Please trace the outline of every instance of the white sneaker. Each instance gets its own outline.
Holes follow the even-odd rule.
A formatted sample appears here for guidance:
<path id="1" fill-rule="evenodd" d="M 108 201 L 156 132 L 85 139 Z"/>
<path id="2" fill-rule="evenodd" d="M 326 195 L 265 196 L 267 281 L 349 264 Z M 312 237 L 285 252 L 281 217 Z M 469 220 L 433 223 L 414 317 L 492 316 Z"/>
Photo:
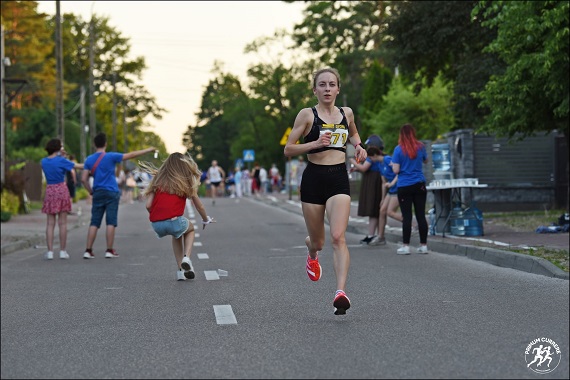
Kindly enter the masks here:
<path id="1" fill-rule="evenodd" d="M 61 250 L 59 254 L 60 259 L 68 259 L 70 258 L 69 254 L 65 251 Z"/>
<path id="2" fill-rule="evenodd" d="M 409 255 L 410 253 L 410 251 L 409 246 L 403 246 L 397 249 L 397 254 L 404 255 Z"/>
<path id="3" fill-rule="evenodd" d="M 185 281 L 186 279 L 184 275 L 184 272 L 181 270 L 177 270 L 176 275 L 177 281 Z"/>
<path id="4" fill-rule="evenodd" d="M 88 251 L 85 251 L 84 255 L 83 256 L 84 259 L 94 259 L 95 257 L 93 253 Z"/>
<path id="5" fill-rule="evenodd" d="M 44 254 L 44 258 L 47 260 L 52 260 L 53 258 L 53 252 L 51 251 L 49 251 Z"/>
<path id="6" fill-rule="evenodd" d="M 427 245 L 421 245 L 421 246 L 417 248 L 417 253 L 423 254 L 427 254 L 428 253 L 428 249 Z"/>
<path id="7" fill-rule="evenodd" d="M 184 274 L 185 278 L 190 279 L 194 279 L 195 275 L 191 260 L 186 256 L 184 256 L 181 263 L 181 267 L 184 271 Z"/>

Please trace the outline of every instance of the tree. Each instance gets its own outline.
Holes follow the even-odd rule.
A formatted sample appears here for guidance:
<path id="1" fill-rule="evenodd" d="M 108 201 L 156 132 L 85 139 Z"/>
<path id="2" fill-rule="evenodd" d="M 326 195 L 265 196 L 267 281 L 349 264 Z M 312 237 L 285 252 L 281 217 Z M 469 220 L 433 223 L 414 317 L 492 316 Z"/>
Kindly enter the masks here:
<path id="1" fill-rule="evenodd" d="M 362 115 L 363 124 L 361 126 L 361 137 L 364 141 L 371 133 L 371 126 L 365 121 L 381 110 L 384 104 L 384 97 L 388 92 L 393 79 L 393 76 L 390 70 L 377 61 L 373 63 L 366 75 L 363 90 L 363 102 L 359 113 Z"/>
<path id="2" fill-rule="evenodd" d="M 454 83 L 454 107 L 459 127 L 464 128 L 475 128 L 482 124 L 488 110 L 479 106 L 479 100 L 472 95 L 483 89 L 489 77 L 493 74 L 499 73 L 504 67 L 495 54 L 483 53 L 483 49 L 496 35 L 496 30 L 492 28 L 483 28 L 480 20 L 470 15 L 477 1 L 414 1 L 396 2 L 388 19 L 387 32 L 391 38 L 385 45 L 385 49 L 395 60 L 401 75 L 411 80 L 419 73 L 428 80 L 424 83 L 429 86 L 441 72 L 443 80 Z"/>
<path id="3" fill-rule="evenodd" d="M 507 66 L 504 73 L 493 75 L 483 90 L 478 93 L 482 105 L 488 107 L 491 112 L 481 130 L 512 138 L 518 133 L 521 138 L 536 132 L 558 130 L 564 132 L 568 145 L 569 75 L 569 1 L 530 1 L 510 2 L 500 1 L 498 2 L 482 2 L 474 11 L 474 15 L 482 15 L 485 20 L 483 26 L 498 29 L 497 37 L 484 50 L 498 54 Z"/>
<path id="4" fill-rule="evenodd" d="M 7 89 L 12 100 L 6 112 L 9 125 L 14 132 L 8 135 L 7 155 L 28 146 L 43 146 L 47 140 L 57 135 L 55 120 L 55 60 L 54 43 L 55 17 L 37 13 L 37 1 L 6 1 L 1 3 L 2 11 L 2 22 L 8 32 L 5 40 L 6 54 L 13 61 L 7 73 L 9 79 L 16 78 L 28 80 L 28 84 L 15 96 L 15 85 L 8 84 Z M 144 140 L 135 136 L 146 133 L 143 129 L 151 126 L 145 119 L 149 116 L 159 119 L 165 110 L 158 106 L 155 99 L 140 82 L 146 66 L 143 57 L 129 59 L 130 47 L 128 38 L 123 37 L 119 31 L 110 26 L 109 19 L 94 16 L 96 51 L 96 67 L 95 84 L 97 100 L 97 129 L 112 135 L 112 121 L 109 116 L 112 102 L 112 85 L 113 73 L 117 81 L 116 91 L 118 104 L 126 106 L 129 129 L 130 149 L 139 149 L 138 142 Z M 66 129 L 66 148 L 77 155 L 79 151 L 79 125 L 80 85 L 87 87 L 89 76 L 89 23 L 72 14 L 64 14 L 63 30 L 64 96 L 65 119 Z M 118 149 L 123 145 L 124 138 L 118 138 Z M 122 127 L 117 134 L 122 137 Z"/>
<path id="5" fill-rule="evenodd" d="M 40 139 L 44 134 L 55 135 L 55 115 L 51 121 L 45 107 L 55 108 L 55 61 L 51 54 L 54 48 L 54 42 L 51 31 L 48 27 L 45 14 L 38 14 L 36 1 L 4 1 L 0 3 L 2 18 L 2 23 L 6 31 L 5 42 L 5 56 L 10 58 L 11 64 L 6 70 L 6 91 L 10 101 L 6 108 L 6 116 L 7 128 L 18 133 L 11 142 L 16 145 L 6 144 L 8 154 L 16 148 L 21 146 L 32 145 L 38 146 Z M 14 79 L 28 81 L 22 88 L 19 84 L 9 81 Z"/>
<path id="6" fill-rule="evenodd" d="M 365 122 L 370 124 L 372 131 L 383 139 L 387 153 L 392 152 L 398 143 L 399 129 L 404 123 L 411 123 L 416 129 L 418 138 L 426 140 L 437 140 L 444 134 L 452 130 L 455 121 L 452 109 L 452 102 L 453 90 L 438 77 L 434 79 L 432 86 L 428 86 L 424 78 L 417 79 L 425 82 L 420 84 L 421 90 L 417 95 L 414 90 L 418 85 L 414 82 L 408 84 L 400 77 L 395 77 L 388 93 L 385 97 L 383 105 L 379 112 L 370 116 Z"/>
<path id="7" fill-rule="evenodd" d="M 216 77 L 210 81 L 203 92 L 200 110 L 197 114 L 197 124 L 189 127 L 183 138 L 183 142 L 198 164 L 203 169 L 209 167 L 211 160 L 217 160 L 220 166 L 226 170 L 233 167 L 233 161 L 230 151 L 232 141 L 237 138 L 239 130 L 235 125 L 240 123 L 240 118 L 234 114 L 226 116 L 227 111 L 232 103 L 243 104 L 245 95 L 242 89 L 239 79 L 235 76 L 223 72 L 223 63 L 217 62 L 212 72 Z"/>

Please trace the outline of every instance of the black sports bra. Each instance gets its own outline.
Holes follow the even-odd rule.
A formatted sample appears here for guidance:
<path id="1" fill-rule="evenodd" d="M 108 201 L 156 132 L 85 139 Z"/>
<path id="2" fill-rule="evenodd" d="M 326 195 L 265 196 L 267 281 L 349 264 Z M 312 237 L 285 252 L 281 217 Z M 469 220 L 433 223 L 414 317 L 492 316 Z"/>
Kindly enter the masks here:
<path id="1" fill-rule="evenodd" d="M 309 133 L 304 138 L 304 142 L 306 143 L 318 140 L 320 134 L 330 131 L 332 134 L 331 139 L 331 143 L 329 146 L 311 150 L 308 154 L 316 153 L 331 149 L 338 150 L 345 152 L 346 150 L 346 146 L 349 136 L 348 122 L 342 108 L 337 106 L 343 117 L 340 124 L 335 124 L 325 123 L 318 115 L 316 107 L 312 107 L 314 118 L 313 124 Z"/>

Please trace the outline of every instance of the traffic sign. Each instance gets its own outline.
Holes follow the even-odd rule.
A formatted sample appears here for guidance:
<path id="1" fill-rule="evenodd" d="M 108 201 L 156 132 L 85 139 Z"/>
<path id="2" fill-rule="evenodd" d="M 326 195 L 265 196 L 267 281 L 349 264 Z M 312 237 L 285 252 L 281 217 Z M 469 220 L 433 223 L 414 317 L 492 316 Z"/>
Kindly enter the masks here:
<path id="1" fill-rule="evenodd" d="M 292 128 L 290 127 L 289 126 L 282 137 L 281 142 L 280 140 L 280 145 L 285 146 L 287 142 L 290 132 L 291 134 Z"/>
<path id="2" fill-rule="evenodd" d="M 243 161 L 246 162 L 253 162 L 255 159 L 255 154 L 254 150 L 243 150 Z"/>

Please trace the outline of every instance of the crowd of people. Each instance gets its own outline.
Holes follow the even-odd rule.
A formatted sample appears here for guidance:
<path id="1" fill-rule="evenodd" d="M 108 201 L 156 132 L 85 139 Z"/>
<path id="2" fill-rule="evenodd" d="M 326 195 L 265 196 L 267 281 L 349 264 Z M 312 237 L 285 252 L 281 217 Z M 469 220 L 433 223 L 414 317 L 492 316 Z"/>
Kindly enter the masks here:
<path id="1" fill-rule="evenodd" d="M 416 138 L 415 129 L 410 123 L 400 127 L 398 143 L 391 156 L 386 153 L 381 139 L 376 136 L 368 137 L 366 147 L 360 138 L 352 108 L 335 106 L 341 86 L 340 75 L 335 68 L 323 68 L 314 74 L 312 86 L 317 102 L 315 106 L 301 109 L 298 113 L 284 149 L 284 156 L 295 159 L 289 167 L 289 186 L 294 186 L 299 195 L 307 233 L 304 243 L 307 248 L 305 270 L 311 281 L 318 281 L 323 276 L 318 254 L 325 248 L 325 216 L 329 222 L 336 287 L 333 299 L 334 314 L 343 315 L 351 306 L 346 290 L 350 261 L 350 255 L 345 236 L 351 208 L 349 172 L 355 170 L 362 173 L 357 215 L 369 218 L 369 231 L 361 244 L 378 245 L 386 244 L 385 231 L 388 217 L 402 222 L 402 245 L 395 253 L 409 255 L 414 215 L 421 245 L 415 251 L 426 255 L 428 229 L 425 213 L 427 189 L 422 167 L 427 161 L 426 147 Z M 216 221 L 208 215 L 198 193 L 202 184 L 214 207 L 218 197 L 240 198 L 284 191 L 283 177 L 274 162 L 268 171 L 256 161 L 251 169 L 239 167 L 226 171 L 213 159 L 209 168 L 202 172 L 190 155 L 170 154 L 158 169 L 148 162 L 142 162 L 138 170 L 126 170 L 123 162 L 154 151 L 153 147 L 126 153 L 108 152 L 106 134 L 100 133 L 94 139 L 95 152 L 86 158 L 83 164 L 75 162 L 74 157 L 67 157 L 59 139 L 51 139 L 46 146 L 47 156 L 41 162 L 47 185 L 42 211 L 47 214 L 46 236 L 48 251 L 44 257 L 49 260 L 54 258 L 53 247 L 55 223 L 59 226 L 61 260 L 70 258 L 66 251 L 67 221 L 78 180 L 75 169 L 82 169 L 81 182 L 91 198 L 91 219 L 88 227 L 84 259 L 96 258 L 93 245 L 104 216 L 106 224 L 106 259 L 119 257 L 114 245 L 120 199 L 131 204 L 136 199 L 144 201 L 149 214 L 149 221 L 158 238 L 170 236 L 177 266 L 176 279 L 182 280 L 195 278 L 190 256 L 196 228 L 185 216 L 189 201 L 202 218 L 203 227 Z M 354 148 L 354 156 L 349 159 L 352 169 L 346 170 L 347 147 L 350 143 Z"/>

